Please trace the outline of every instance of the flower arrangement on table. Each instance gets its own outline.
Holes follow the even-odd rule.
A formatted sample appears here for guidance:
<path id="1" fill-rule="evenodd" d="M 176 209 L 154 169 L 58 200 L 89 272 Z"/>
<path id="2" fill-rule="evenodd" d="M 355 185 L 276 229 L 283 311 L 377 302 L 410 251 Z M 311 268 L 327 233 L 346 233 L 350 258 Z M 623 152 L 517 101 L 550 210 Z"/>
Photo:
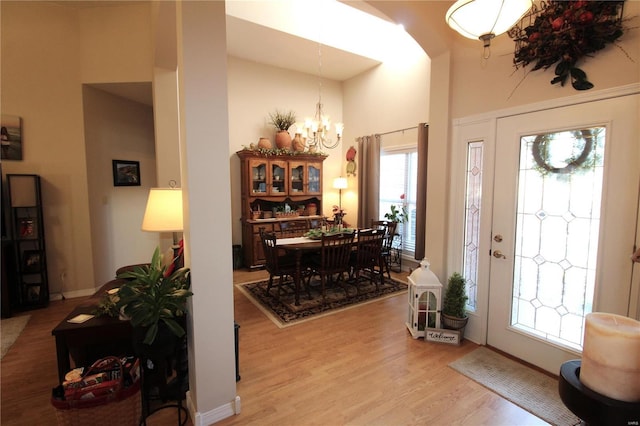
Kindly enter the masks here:
<path id="1" fill-rule="evenodd" d="M 534 6 L 531 12 L 522 19 L 519 25 L 514 26 L 507 34 L 515 40 L 514 64 L 516 68 L 523 67 L 533 63 L 532 71 L 540 69 L 547 69 L 557 63 L 555 70 L 556 77 L 549 83 L 564 86 L 568 78 L 571 77 L 571 83 L 575 90 L 587 90 L 595 86 L 587 78 L 586 73 L 575 65 L 580 59 L 604 48 L 608 43 L 612 43 L 623 35 L 622 17 L 624 1 L 595 1 L 573 0 L 568 1 L 550 0 L 548 2 L 542 1 L 539 9 Z M 522 24 L 528 20 L 528 25 Z"/>
<path id="2" fill-rule="evenodd" d="M 333 204 L 332 211 L 334 218 L 334 224 L 336 225 L 340 225 L 344 224 L 343 221 L 344 216 L 346 215 L 346 211 L 340 207 L 336 205 L 334 205 Z"/>

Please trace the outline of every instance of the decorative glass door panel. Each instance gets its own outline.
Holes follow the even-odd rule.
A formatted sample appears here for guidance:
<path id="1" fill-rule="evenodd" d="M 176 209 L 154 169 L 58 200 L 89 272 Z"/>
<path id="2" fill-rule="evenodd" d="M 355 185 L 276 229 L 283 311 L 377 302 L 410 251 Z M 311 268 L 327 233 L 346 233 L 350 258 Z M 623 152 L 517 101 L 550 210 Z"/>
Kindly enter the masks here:
<path id="1" fill-rule="evenodd" d="M 270 161 L 271 173 L 271 185 L 270 190 L 272 195 L 287 194 L 286 181 L 286 177 L 287 163 L 284 161 Z"/>
<path id="2" fill-rule="evenodd" d="M 267 195 L 267 172 L 268 162 L 265 160 L 251 160 L 249 163 L 251 182 L 251 189 L 252 195 Z"/>
<path id="3" fill-rule="evenodd" d="M 314 163 L 309 163 L 307 171 L 308 171 L 308 181 L 307 194 L 319 194 L 323 191 L 320 184 L 322 180 L 321 177 L 321 165 Z"/>
<path id="4" fill-rule="evenodd" d="M 304 194 L 305 190 L 304 180 L 305 178 L 305 164 L 297 162 L 290 162 L 290 195 L 300 195 Z"/>
<path id="5" fill-rule="evenodd" d="M 601 126 L 560 132 L 526 136 L 520 139 L 520 164 L 518 176 L 518 199 L 517 203 L 511 325 L 522 331 L 576 350 L 581 350 L 584 316 L 592 311 L 600 224 L 600 214 L 606 129 Z"/>

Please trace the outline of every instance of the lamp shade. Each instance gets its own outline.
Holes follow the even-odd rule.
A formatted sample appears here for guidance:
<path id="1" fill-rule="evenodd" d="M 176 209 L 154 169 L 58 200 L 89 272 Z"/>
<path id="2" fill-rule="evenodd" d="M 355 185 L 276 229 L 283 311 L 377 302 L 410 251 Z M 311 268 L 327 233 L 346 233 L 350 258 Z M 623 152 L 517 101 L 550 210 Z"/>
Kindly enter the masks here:
<path id="1" fill-rule="evenodd" d="M 348 183 L 346 178 L 342 177 L 338 177 L 333 180 L 333 188 L 336 189 L 345 189 L 348 187 Z"/>
<path id="2" fill-rule="evenodd" d="M 183 230 L 182 192 L 181 189 L 160 188 L 151 188 L 149 194 L 142 225 L 142 231 L 165 232 L 178 232 Z"/>
<path id="3" fill-rule="evenodd" d="M 472 39 L 489 39 L 505 32 L 511 28 L 532 6 L 532 0 L 458 0 L 449 9 L 446 14 L 445 19 L 449 26 L 465 37 Z"/>

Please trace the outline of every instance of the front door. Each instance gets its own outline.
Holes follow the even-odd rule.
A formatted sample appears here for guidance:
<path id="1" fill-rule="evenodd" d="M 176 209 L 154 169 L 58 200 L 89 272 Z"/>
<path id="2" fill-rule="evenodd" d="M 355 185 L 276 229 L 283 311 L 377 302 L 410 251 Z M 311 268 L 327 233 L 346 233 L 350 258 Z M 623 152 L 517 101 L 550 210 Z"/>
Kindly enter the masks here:
<path id="1" fill-rule="evenodd" d="M 507 117 L 498 120 L 497 131 L 490 275 L 490 291 L 487 340 L 488 344 L 556 374 L 563 361 L 580 357 L 585 315 L 594 310 L 628 315 L 633 266 L 630 257 L 634 246 L 640 176 L 640 152 L 638 140 L 638 94 Z"/>

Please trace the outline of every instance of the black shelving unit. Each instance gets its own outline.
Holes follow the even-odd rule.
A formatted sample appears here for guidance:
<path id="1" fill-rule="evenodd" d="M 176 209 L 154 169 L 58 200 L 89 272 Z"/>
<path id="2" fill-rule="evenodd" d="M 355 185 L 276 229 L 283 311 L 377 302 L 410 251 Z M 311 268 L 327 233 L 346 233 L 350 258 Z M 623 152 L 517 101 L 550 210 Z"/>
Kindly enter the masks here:
<path id="1" fill-rule="evenodd" d="M 7 174 L 8 199 L 10 212 L 10 224 L 16 274 L 10 285 L 11 303 L 16 310 L 39 308 L 47 306 L 49 299 L 49 293 L 46 254 L 40 176 L 31 174 Z"/>

